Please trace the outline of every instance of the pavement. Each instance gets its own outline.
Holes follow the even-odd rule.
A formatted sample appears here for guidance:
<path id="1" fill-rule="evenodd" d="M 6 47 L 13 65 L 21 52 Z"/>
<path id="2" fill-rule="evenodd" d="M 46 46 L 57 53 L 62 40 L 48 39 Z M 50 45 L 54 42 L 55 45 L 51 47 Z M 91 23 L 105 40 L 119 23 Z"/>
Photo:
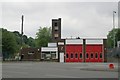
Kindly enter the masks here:
<path id="1" fill-rule="evenodd" d="M 2 77 L 5 78 L 118 78 L 118 68 L 119 68 L 117 63 L 112 63 L 116 66 L 115 67 L 114 69 L 109 69 L 109 66 L 107 66 L 111 63 L 64 63 L 48 62 L 4 62 L 6 63 L 2 63 Z"/>

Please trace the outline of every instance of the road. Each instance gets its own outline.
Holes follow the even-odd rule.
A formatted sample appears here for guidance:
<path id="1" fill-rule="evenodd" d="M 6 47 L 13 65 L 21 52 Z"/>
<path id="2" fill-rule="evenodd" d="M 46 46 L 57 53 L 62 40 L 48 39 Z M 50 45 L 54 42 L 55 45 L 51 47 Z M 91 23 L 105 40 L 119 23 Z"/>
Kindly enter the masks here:
<path id="1" fill-rule="evenodd" d="M 118 68 L 118 64 L 114 62 L 115 68 L 114 70 L 110 70 L 108 67 L 108 63 L 62 63 L 48 62 L 50 63 L 46 62 L 8 62 L 10 63 L 6 62 L 8 63 L 3 63 L 2 66 L 2 77 L 5 78 L 118 78 L 118 71 L 117 73 Z"/>

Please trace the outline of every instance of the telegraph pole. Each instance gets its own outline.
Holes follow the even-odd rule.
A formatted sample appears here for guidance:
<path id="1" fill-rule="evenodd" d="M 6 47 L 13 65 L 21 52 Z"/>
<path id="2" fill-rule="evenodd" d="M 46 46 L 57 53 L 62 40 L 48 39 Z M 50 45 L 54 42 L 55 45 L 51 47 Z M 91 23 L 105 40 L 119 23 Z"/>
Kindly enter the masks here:
<path id="1" fill-rule="evenodd" d="M 115 15 L 116 11 L 113 11 L 113 48 L 115 48 Z"/>
<path id="2" fill-rule="evenodd" d="M 23 56 L 22 52 L 23 40 L 23 26 L 24 16 L 22 14 L 21 21 L 22 19 L 21 28 L 21 43 L 20 56 L 20 61 L 22 61 Z"/>
<path id="3" fill-rule="evenodd" d="M 22 19 L 21 17 L 22 21 L 21 28 L 21 48 L 22 50 L 23 38 L 23 27 L 24 15 L 22 15 Z"/>

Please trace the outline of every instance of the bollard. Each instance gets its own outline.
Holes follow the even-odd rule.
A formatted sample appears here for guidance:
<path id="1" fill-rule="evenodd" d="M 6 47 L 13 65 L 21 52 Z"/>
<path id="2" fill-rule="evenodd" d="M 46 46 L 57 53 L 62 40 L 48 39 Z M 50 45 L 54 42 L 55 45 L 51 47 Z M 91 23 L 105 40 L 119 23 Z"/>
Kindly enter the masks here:
<path id="1" fill-rule="evenodd" d="M 109 64 L 109 69 L 114 69 L 114 64 Z"/>

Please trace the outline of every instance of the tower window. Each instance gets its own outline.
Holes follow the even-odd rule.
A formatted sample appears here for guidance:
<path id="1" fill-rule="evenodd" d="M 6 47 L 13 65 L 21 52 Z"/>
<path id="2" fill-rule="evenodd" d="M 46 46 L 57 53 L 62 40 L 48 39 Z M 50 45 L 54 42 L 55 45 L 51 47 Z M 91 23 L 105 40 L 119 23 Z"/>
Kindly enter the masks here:
<path id="1" fill-rule="evenodd" d="M 54 37 L 58 37 L 58 34 L 54 34 Z"/>
<path id="2" fill-rule="evenodd" d="M 56 25 L 55 30 L 58 30 L 58 27 Z"/>
<path id="3" fill-rule="evenodd" d="M 56 26 L 57 26 L 57 22 L 53 25 Z"/>

